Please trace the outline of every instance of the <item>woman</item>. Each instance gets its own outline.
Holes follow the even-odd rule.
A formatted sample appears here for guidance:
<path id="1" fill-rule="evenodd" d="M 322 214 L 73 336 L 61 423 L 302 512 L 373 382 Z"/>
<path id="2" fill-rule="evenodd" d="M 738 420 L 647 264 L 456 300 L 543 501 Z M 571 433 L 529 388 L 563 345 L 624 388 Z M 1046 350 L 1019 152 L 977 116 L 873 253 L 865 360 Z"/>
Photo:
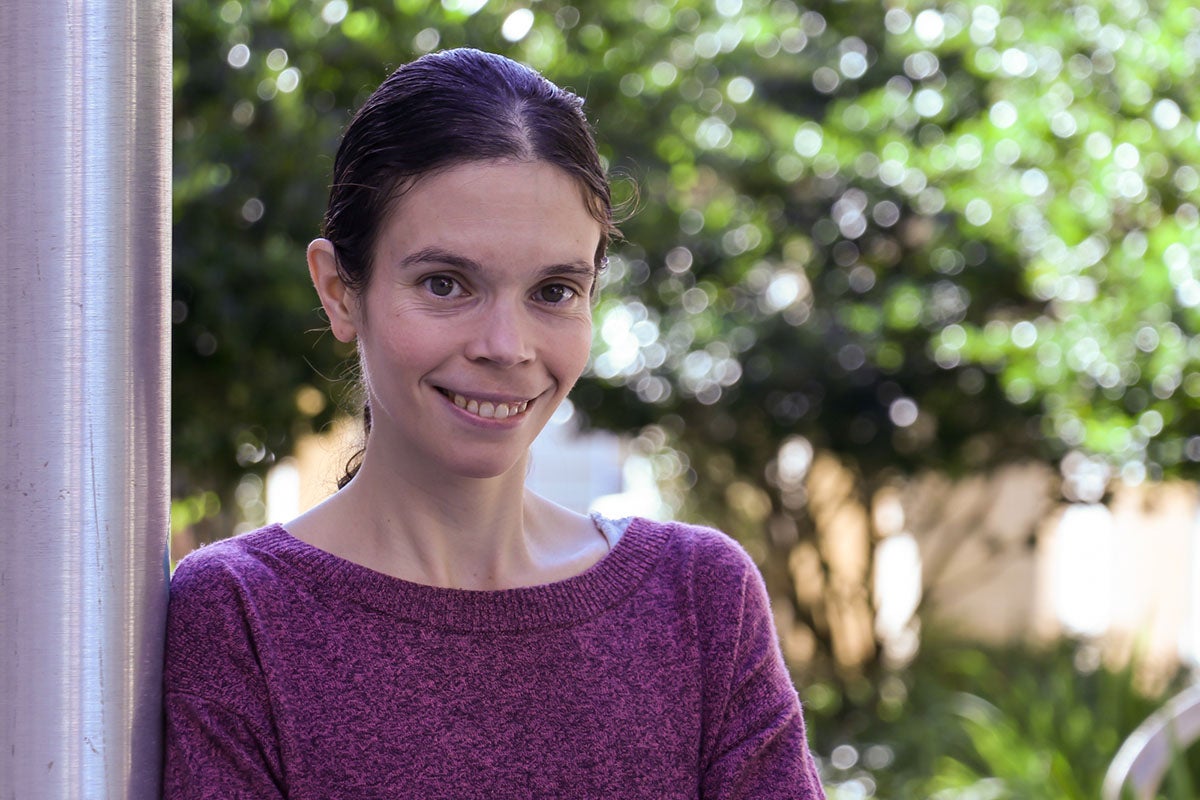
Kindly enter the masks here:
<path id="1" fill-rule="evenodd" d="M 613 224 L 608 184 L 578 98 L 508 59 L 471 49 L 426 56 L 392 73 L 352 120 L 338 152 L 324 233 L 308 247 L 309 271 L 336 338 L 357 343 L 365 386 L 368 433 L 358 469 L 333 497 L 296 519 L 204 548 L 182 561 L 172 581 L 166 672 L 167 797 L 412 798 L 823 798 L 808 748 L 799 704 L 780 655 L 761 578 L 742 549 L 716 530 L 637 519 L 617 521 L 578 515 L 524 489 L 529 446 L 585 368 L 591 340 L 591 302 Z"/>

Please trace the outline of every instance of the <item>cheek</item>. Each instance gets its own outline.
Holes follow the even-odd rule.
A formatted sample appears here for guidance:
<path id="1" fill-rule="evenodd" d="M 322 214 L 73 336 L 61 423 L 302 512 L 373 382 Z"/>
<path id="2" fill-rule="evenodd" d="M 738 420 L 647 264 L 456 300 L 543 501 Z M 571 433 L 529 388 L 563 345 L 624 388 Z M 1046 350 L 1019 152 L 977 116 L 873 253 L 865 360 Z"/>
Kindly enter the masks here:
<path id="1" fill-rule="evenodd" d="M 372 368 L 380 372 L 397 371 L 418 370 L 436 356 L 439 344 L 444 343 L 444 338 L 431 337 L 427 329 L 413 325 L 403 325 L 393 319 L 388 325 L 371 327 L 367 333 L 359 335 L 359 358 L 365 369 Z"/>
<path id="2" fill-rule="evenodd" d="M 557 341 L 558 358 L 564 377 L 569 377 L 571 384 L 580 376 L 587 365 L 591 350 L 593 334 L 590 318 L 586 324 L 581 325 L 579 331 L 574 332 L 570 335 L 564 335 Z"/>

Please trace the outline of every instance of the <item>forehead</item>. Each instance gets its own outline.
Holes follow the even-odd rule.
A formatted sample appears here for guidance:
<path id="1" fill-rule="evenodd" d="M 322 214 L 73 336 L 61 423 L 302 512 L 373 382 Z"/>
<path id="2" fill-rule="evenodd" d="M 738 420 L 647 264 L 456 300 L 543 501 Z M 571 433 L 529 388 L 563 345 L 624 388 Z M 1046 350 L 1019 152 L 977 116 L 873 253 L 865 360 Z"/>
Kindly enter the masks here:
<path id="1" fill-rule="evenodd" d="M 383 221 L 376 255 L 391 261 L 421 249 L 435 247 L 462 254 L 484 263 L 545 262 L 593 259 L 602 231 L 600 223 L 592 216 L 578 182 L 558 167 L 541 161 L 488 161 L 464 163 L 423 177 L 401 194 Z"/>

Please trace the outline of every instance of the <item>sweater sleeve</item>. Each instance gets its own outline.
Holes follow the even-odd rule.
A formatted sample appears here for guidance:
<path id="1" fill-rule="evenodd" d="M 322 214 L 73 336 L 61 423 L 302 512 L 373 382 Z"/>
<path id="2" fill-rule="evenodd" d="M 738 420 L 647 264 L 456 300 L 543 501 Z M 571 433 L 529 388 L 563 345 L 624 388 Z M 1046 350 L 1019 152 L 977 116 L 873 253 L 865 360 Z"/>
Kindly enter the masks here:
<path id="1" fill-rule="evenodd" d="M 763 578 L 745 551 L 730 540 L 719 557 L 698 563 L 696 587 L 699 607 L 713 615 L 710 632 L 702 633 L 710 687 L 701 766 L 701 799 L 708 800 L 821 800 L 825 797 L 807 740 L 800 702 L 781 654 Z"/>
<path id="2" fill-rule="evenodd" d="M 252 599 L 239 579 L 219 561 L 201 551 L 181 563 L 171 583 L 164 678 L 165 746 L 164 797 L 168 800 L 232 798 L 283 798 L 280 762 L 267 692 L 251 631 Z"/>

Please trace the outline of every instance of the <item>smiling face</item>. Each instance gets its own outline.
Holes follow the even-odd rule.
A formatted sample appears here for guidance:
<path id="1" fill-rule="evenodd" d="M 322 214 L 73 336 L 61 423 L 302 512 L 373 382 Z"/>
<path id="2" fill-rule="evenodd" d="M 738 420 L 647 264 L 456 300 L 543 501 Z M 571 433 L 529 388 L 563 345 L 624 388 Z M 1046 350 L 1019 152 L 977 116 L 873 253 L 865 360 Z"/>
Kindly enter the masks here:
<path id="1" fill-rule="evenodd" d="M 486 478 L 524 469 L 527 449 L 584 370 L 591 343 L 590 294 L 595 276 L 594 259 L 602 228 L 587 209 L 579 185 L 559 168 L 542 162 L 469 162 L 422 178 L 400 198 L 380 228 L 369 285 L 360 296 L 342 286 L 333 267 L 331 247 L 322 239 L 310 246 L 310 268 L 336 336 L 346 342 L 356 337 L 373 421 L 364 464 L 381 463 L 400 473 Z"/>

